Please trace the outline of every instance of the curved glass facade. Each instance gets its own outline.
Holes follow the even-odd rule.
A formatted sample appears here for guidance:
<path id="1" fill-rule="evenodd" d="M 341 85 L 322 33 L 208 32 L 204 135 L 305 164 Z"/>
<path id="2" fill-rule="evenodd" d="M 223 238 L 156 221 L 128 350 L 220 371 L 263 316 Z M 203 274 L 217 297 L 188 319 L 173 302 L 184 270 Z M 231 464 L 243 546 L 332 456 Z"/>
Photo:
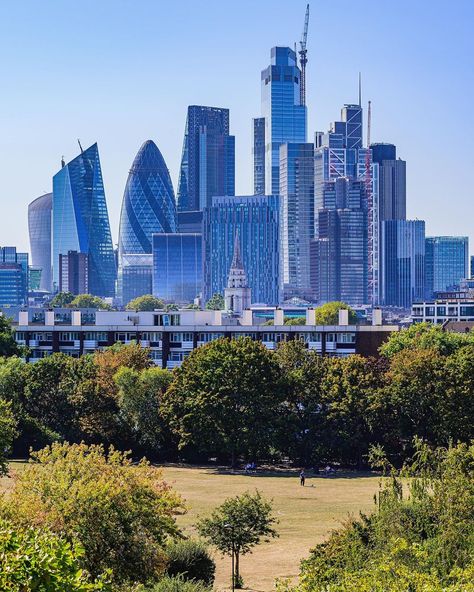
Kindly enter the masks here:
<path id="1" fill-rule="evenodd" d="M 61 169 L 53 178 L 52 254 L 53 264 L 53 280 L 55 287 L 59 287 L 59 254 L 65 255 L 70 251 L 88 254 L 88 285 L 90 293 L 101 297 L 112 297 L 115 292 L 116 267 L 98 150 L 98 145 L 94 144 Z"/>
<path id="2" fill-rule="evenodd" d="M 39 197 L 29 204 L 28 209 L 28 221 L 31 256 L 31 263 L 33 267 L 41 268 L 40 281 L 38 288 L 42 290 L 51 291 L 51 227 L 52 205 L 52 193 L 47 193 Z"/>
<path id="3" fill-rule="evenodd" d="M 143 144 L 133 162 L 126 185 L 122 205 L 119 235 L 119 256 L 126 254 L 152 254 L 152 234 L 159 232 L 172 233 L 177 231 L 177 220 L 175 196 L 168 169 L 160 151 L 153 141 L 149 140 Z"/>

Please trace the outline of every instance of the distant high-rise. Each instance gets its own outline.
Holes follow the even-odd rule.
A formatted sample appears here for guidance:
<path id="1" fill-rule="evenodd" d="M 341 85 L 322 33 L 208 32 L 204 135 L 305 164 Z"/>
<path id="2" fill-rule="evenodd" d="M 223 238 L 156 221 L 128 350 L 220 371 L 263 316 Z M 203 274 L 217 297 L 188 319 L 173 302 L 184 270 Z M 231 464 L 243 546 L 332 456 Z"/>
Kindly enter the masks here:
<path id="1" fill-rule="evenodd" d="M 178 211 L 202 211 L 206 206 L 210 206 L 212 197 L 220 195 L 235 195 L 235 137 L 230 135 L 230 118 L 228 109 L 202 106 L 189 106 L 187 116 L 178 188 Z"/>
<path id="2" fill-rule="evenodd" d="M 372 175 L 372 195 L 376 204 L 378 199 L 376 177 L 371 152 L 362 147 L 362 108 L 358 105 L 345 105 L 341 111 L 341 120 L 333 123 L 327 133 L 317 132 L 315 138 L 315 214 L 314 218 L 315 240 L 311 242 L 310 272 L 312 289 L 318 301 L 342 300 L 351 304 L 364 304 L 370 300 L 368 292 L 368 206 L 366 176 L 368 162 Z"/>
<path id="3" fill-rule="evenodd" d="M 470 278 L 474 278 L 474 256 L 471 255 L 470 260 Z"/>
<path id="4" fill-rule="evenodd" d="M 425 263 L 425 297 L 429 299 L 433 298 L 437 292 L 442 292 L 451 290 L 458 287 L 461 280 L 466 278 L 468 274 L 469 264 L 469 245 L 467 236 L 438 236 L 434 237 L 426 237 L 425 252 L 426 250 Z"/>
<path id="5" fill-rule="evenodd" d="M 305 143 L 307 124 L 306 106 L 301 103 L 300 85 L 301 81 L 301 72 L 298 66 L 295 52 L 288 47 L 272 47 L 271 52 L 271 64 L 261 72 L 261 84 L 262 118 L 254 120 L 254 188 L 256 192 L 277 195 L 279 191 L 279 148 L 282 143 Z M 260 172 L 261 160 L 264 153 L 265 167 L 262 176 Z M 260 190 L 263 182 L 265 190 Z M 264 152 L 261 145 L 264 140 Z M 264 131 L 262 128 L 264 119 Z"/>
<path id="6" fill-rule="evenodd" d="M 279 222 L 280 210 L 278 196 L 243 196 L 233 197 L 213 197 L 212 206 L 205 209 L 203 226 L 204 230 L 204 299 L 208 300 L 215 293 L 224 293 L 234 253 L 235 235 L 239 236 L 241 256 L 247 275 L 249 287 L 252 291 L 252 298 L 255 303 L 264 303 L 276 306 L 280 301 L 280 255 Z"/>
<path id="7" fill-rule="evenodd" d="M 18 253 L 16 247 L 0 247 L 0 306 L 19 306 L 23 305 L 27 302 L 28 278 L 29 267 L 28 262 L 29 258 L 27 253 Z"/>
<path id="8" fill-rule="evenodd" d="M 28 209 L 28 219 L 31 259 L 31 265 L 41 269 L 39 289 L 46 291 L 51 291 L 51 276 L 52 272 L 51 259 L 51 230 L 52 208 L 52 193 L 47 193 L 39 197 L 29 204 Z"/>
<path id="9" fill-rule="evenodd" d="M 55 288 L 59 289 L 59 254 L 65 255 L 70 251 L 87 254 L 88 258 L 88 287 L 90 293 L 102 297 L 113 297 L 115 290 L 116 267 L 98 150 L 97 144 L 93 144 L 60 170 L 53 178 L 52 223 L 52 249 L 53 283 Z"/>
<path id="10" fill-rule="evenodd" d="M 158 232 L 177 232 L 177 220 L 175 196 L 169 172 L 161 152 L 153 141 L 148 140 L 141 147 L 134 160 L 128 176 L 123 198 L 120 222 L 119 237 L 119 266 L 121 254 L 152 254 L 152 234 Z"/>
<path id="11" fill-rule="evenodd" d="M 69 251 L 68 254 L 59 254 L 59 292 L 69 292 L 75 295 L 89 293 L 89 288 L 88 283 L 89 279 L 88 268 L 88 255 L 84 253 L 79 253 L 76 251 Z"/>
<path id="12" fill-rule="evenodd" d="M 140 253 L 138 254 L 123 254 L 120 260 L 117 295 L 119 300 L 125 305 L 134 299 L 140 296 L 152 293 L 153 254 L 146 254 Z"/>
<path id="13" fill-rule="evenodd" d="M 425 289 L 424 283 L 425 279 L 425 222 L 418 220 L 414 221 L 406 220 L 387 220 L 382 223 L 382 255 L 383 271 L 381 289 L 382 303 L 388 306 L 395 306 L 405 308 L 409 308 L 415 300 L 423 300 Z"/>
<path id="14" fill-rule="evenodd" d="M 193 302 L 202 292 L 202 235 L 198 233 L 181 233 L 167 234 L 153 234 L 153 294 L 167 302 L 179 304 L 188 304 Z"/>
<path id="15" fill-rule="evenodd" d="M 310 242 L 314 237 L 314 145 L 309 143 L 301 144 L 286 143 L 280 146 L 280 188 L 281 214 L 280 225 L 281 229 L 282 269 L 285 297 L 297 296 L 308 297 L 310 289 Z"/>
<path id="16" fill-rule="evenodd" d="M 371 144 L 373 162 L 379 166 L 379 221 L 395 219 L 402 220 L 406 219 L 406 161 L 396 158 L 396 146 L 392 144 L 387 144 L 380 143 L 376 144 Z"/>
<path id="17" fill-rule="evenodd" d="M 254 195 L 261 195 L 265 194 L 265 118 L 263 117 L 253 119 L 253 147 L 252 151 L 253 157 L 253 175 Z"/>

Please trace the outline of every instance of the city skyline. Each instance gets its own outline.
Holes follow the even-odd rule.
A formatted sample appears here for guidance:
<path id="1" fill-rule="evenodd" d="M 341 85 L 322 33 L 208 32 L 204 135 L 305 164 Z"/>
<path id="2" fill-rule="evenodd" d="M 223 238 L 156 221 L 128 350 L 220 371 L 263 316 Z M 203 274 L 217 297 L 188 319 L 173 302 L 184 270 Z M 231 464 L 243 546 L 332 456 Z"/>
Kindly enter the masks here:
<path id="1" fill-rule="evenodd" d="M 84 28 L 87 9 L 71 24 L 53 1 L 39 7 L 28 1 L 20 6 L 9 6 L 9 14 L 0 27 L 3 41 L 15 57 L 3 72 L 8 93 L 3 99 L 7 118 L 0 149 L 5 171 L 2 195 L 7 214 L 2 221 L 3 244 L 15 244 L 21 250 L 28 249 L 27 205 L 43 191 L 51 191 L 50 178 L 57 171 L 62 154 L 68 162 L 78 155 L 77 136 L 86 145 L 99 142 L 113 241 L 117 242 L 119 212 L 129 166 L 137 146 L 150 137 L 161 147 L 176 192 L 187 105 L 201 104 L 231 109 L 231 134 L 236 136 L 236 194 L 252 194 L 252 118 L 259 114 L 259 73 L 273 45 L 292 45 L 301 35 L 305 3 L 296 3 L 289 12 L 283 2 L 262 2 L 256 7 L 247 2 L 223 7 L 215 1 L 205 3 L 215 22 L 215 39 L 201 39 L 196 32 L 204 17 L 192 3 L 164 7 L 145 1 L 130 14 L 124 1 L 112 4 L 105 0 L 96 11 L 96 21 Z M 337 116 L 340 104 L 357 100 L 357 72 L 362 69 L 364 106 L 369 97 L 373 102 L 373 141 L 394 142 L 408 165 L 407 175 L 408 217 L 427 220 L 427 235 L 471 234 L 464 220 L 471 212 L 468 157 L 469 121 L 457 124 L 457 111 L 467 112 L 472 75 L 468 65 L 470 44 L 468 23 L 474 8 L 460 1 L 455 25 L 444 15 L 440 1 L 421 7 L 401 0 L 399 13 L 382 15 L 375 2 L 366 0 L 362 11 L 343 1 L 337 16 L 333 7 L 312 4 L 308 46 L 308 140 Z M 170 76 L 152 80 L 145 74 L 153 63 L 158 74 L 160 62 L 180 61 Z M 235 30 L 249 19 L 246 44 L 228 34 L 223 25 L 231 22 Z M 363 21 L 366 30 L 348 55 L 350 41 L 344 33 Z M 332 19 L 342 15 L 335 52 L 329 46 Z M 77 109 L 85 98 L 84 81 L 90 85 L 95 100 L 88 99 L 88 109 Z M 438 150 L 443 133 L 458 150 Z M 151 22 L 160 27 L 160 37 L 150 40 Z M 44 28 L 55 24 L 55 35 L 44 40 Z M 130 67 L 140 54 L 144 63 L 135 70 Z M 265 15 L 266 28 L 256 27 L 260 15 Z M 26 162 L 30 173 L 23 178 L 19 172 Z M 70 36 L 84 43 L 66 43 Z M 405 29 L 401 40 L 397 23 Z M 454 208 L 441 207 L 447 202 L 458 206 Z M 96 59 L 83 61 L 94 52 Z M 458 161 L 463 153 L 466 167 Z M 114 25 L 103 31 L 106 21 Z"/>

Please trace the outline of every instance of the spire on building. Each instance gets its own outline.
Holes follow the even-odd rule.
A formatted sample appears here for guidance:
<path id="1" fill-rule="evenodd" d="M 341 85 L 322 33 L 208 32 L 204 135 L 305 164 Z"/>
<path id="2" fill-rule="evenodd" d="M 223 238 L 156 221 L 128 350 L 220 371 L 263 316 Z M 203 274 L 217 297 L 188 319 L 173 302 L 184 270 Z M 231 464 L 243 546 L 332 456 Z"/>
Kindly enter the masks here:
<path id="1" fill-rule="evenodd" d="M 224 291 L 225 305 L 225 309 L 239 314 L 245 309 L 250 307 L 251 301 L 251 291 L 247 281 L 247 277 L 241 256 L 238 232 L 235 233 L 233 256 L 229 272 L 227 286 Z"/>

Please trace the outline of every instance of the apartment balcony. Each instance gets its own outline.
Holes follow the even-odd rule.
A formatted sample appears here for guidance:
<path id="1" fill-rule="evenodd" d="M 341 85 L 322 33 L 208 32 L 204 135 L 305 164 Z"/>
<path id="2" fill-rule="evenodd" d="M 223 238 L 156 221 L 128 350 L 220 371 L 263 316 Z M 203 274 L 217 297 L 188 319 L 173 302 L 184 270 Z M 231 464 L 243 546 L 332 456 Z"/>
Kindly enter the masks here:
<path id="1" fill-rule="evenodd" d="M 95 349 L 98 347 L 98 341 L 96 340 L 84 340 L 83 344 L 84 348 L 85 349 L 89 350 L 90 349 L 94 350 Z"/>

